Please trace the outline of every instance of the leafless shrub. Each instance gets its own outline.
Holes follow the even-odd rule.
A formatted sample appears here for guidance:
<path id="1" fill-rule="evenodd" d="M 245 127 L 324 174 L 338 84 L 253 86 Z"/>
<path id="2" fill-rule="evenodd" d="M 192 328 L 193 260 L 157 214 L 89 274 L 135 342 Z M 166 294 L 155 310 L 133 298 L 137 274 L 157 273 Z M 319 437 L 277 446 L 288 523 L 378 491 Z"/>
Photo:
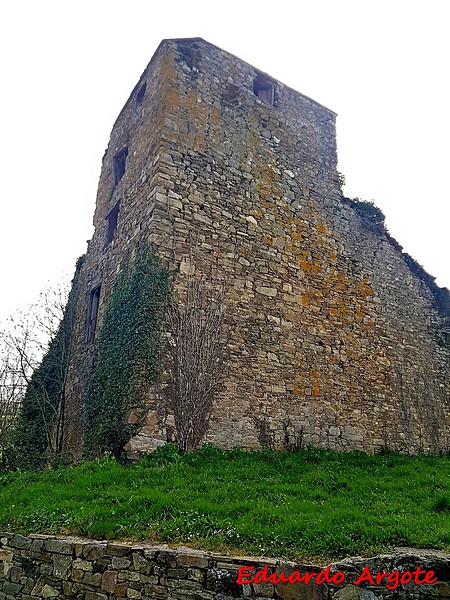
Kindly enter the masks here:
<path id="1" fill-rule="evenodd" d="M 289 451 L 294 452 L 298 452 L 302 450 L 304 446 L 304 430 L 301 426 L 297 431 L 291 421 L 290 417 L 286 417 L 288 418 L 283 420 L 282 424 L 284 436 L 284 448 Z"/>
<path id="2" fill-rule="evenodd" d="M 189 275 L 183 302 L 172 301 L 168 307 L 166 324 L 167 334 L 166 357 L 166 368 L 167 384 L 163 386 L 162 393 L 168 407 L 174 414 L 177 444 L 182 452 L 197 448 L 207 430 L 214 398 L 223 383 L 227 332 L 224 321 L 226 305 L 226 284 L 219 289 L 215 288 L 201 276 Z"/>
<path id="3" fill-rule="evenodd" d="M 11 351 L 5 343 L 4 335 L 1 339 L 0 356 L 0 464 L 2 461 L 3 453 L 5 448 L 9 441 L 18 411 L 26 386 L 21 375 L 20 368 L 17 357 L 12 355 Z"/>
<path id="4" fill-rule="evenodd" d="M 275 444 L 274 433 L 270 430 L 270 426 L 266 418 L 262 417 L 263 418 L 255 418 L 255 425 L 257 432 L 258 436 L 258 440 L 261 446 L 268 449 L 273 450 L 275 449 Z"/>
<path id="5" fill-rule="evenodd" d="M 0 453 L 3 458 L 3 452 L 11 438 L 27 389 L 32 394 L 39 422 L 42 424 L 41 435 L 47 439 L 47 446 L 54 455 L 60 438 L 61 414 L 50 415 L 56 410 L 60 413 L 61 407 L 55 408 L 48 398 L 48 381 L 44 382 L 42 377 L 33 376 L 52 344 L 60 343 L 56 336 L 64 314 L 68 292 L 67 286 L 63 284 L 48 288 L 28 310 L 20 312 L 9 318 L 0 339 Z M 64 382 L 66 377 L 67 363 L 66 358 L 70 348 L 65 348 L 63 352 L 54 353 L 58 358 L 53 367 L 52 376 Z M 51 426 L 50 422 L 57 424 L 56 428 Z"/>

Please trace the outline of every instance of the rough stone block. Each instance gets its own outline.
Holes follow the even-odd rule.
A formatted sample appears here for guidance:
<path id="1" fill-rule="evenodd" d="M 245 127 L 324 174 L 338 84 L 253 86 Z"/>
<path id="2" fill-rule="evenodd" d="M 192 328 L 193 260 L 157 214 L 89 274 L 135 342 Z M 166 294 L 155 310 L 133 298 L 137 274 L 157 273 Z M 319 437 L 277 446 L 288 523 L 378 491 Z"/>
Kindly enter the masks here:
<path id="1" fill-rule="evenodd" d="M 92 572 L 93 570 L 93 565 L 90 561 L 78 558 L 73 561 L 72 565 L 72 569 Z"/>
<path id="2" fill-rule="evenodd" d="M 168 578 L 179 579 L 186 579 L 187 575 L 187 570 L 178 568 L 179 569 L 168 569 L 167 572 L 167 576 Z"/>
<path id="3" fill-rule="evenodd" d="M 124 557 L 130 554 L 131 550 L 129 545 L 122 543 L 108 543 L 107 546 L 107 554 L 110 556 Z"/>
<path id="4" fill-rule="evenodd" d="M 153 567 L 152 563 L 147 560 L 143 554 L 143 551 L 133 551 L 132 554 L 133 568 L 134 566 L 135 571 L 145 573 L 150 573 Z"/>
<path id="5" fill-rule="evenodd" d="M 114 594 L 115 594 L 117 598 L 121 598 L 126 597 L 128 587 L 128 583 L 124 582 L 121 582 L 116 585 L 114 590 Z"/>
<path id="6" fill-rule="evenodd" d="M 208 568 L 209 560 L 207 556 L 201 555 L 199 554 L 179 553 L 176 560 L 179 567 L 185 567 Z"/>
<path id="7" fill-rule="evenodd" d="M 13 553 L 12 550 L 1 548 L 0 549 L 0 561 L 9 562 L 11 562 L 13 557 Z"/>
<path id="8" fill-rule="evenodd" d="M 53 566 L 54 564 L 53 574 L 57 577 L 63 578 L 67 576 L 69 569 L 72 564 L 72 557 L 65 555 L 58 555 L 53 557 Z"/>
<path id="9" fill-rule="evenodd" d="M 108 600 L 108 596 L 105 594 L 98 592 L 91 591 L 87 591 L 85 595 L 85 600 Z"/>
<path id="10" fill-rule="evenodd" d="M 30 547 L 30 551 L 33 553 L 41 554 L 44 548 L 44 540 L 40 539 L 33 539 L 32 543 Z"/>
<path id="11" fill-rule="evenodd" d="M 111 564 L 113 569 L 118 570 L 127 569 L 131 566 L 131 562 L 132 561 L 127 558 L 125 558 L 114 556 L 112 559 Z"/>
<path id="12" fill-rule="evenodd" d="M 9 573 L 9 579 L 14 583 L 20 583 L 20 580 L 23 572 L 22 568 L 14 566 L 12 566 Z"/>
<path id="13" fill-rule="evenodd" d="M 166 598 L 168 597 L 166 588 L 165 587 L 160 585 L 160 586 L 156 585 L 146 584 L 144 587 L 144 594 L 152 598 Z"/>
<path id="14" fill-rule="evenodd" d="M 300 598 L 303 600 L 324 600 L 327 596 L 327 588 L 324 584 L 318 585 L 314 582 L 310 582 L 308 585 L 301 583 L 296 583 L 292 584 L 288 583 L 280 583 L 275 586 L 277 595 L 283 600 L 297 600 Z"/>
<path id="15" fill-rule="evenodd" d="M 10 540 L 8 545 L 13 548 L 24 549 L 29 549 L 32 543 L 32 540 L 28 537 L 23 536 L 18 534 L 17 534 Z"/>
<path id="16" fill-rule="evenodd" d="M 104 571 L 101 582 L 101 588 L 107 592 L 114 593 L 116 587 L 117 581 L 117 572 L 113 571 Z"/>
<path id="17" fill-rule="evenodd" d="M 54 598 L 58 596 L 59 595 L 59 591 L 51 586 L 47 584 L 45 585 L 44 585 L 42 589 L 41 594 L 43 598 Z"/>
<path id="18" fill-rule="evenodd" d="M 348 585 L 343 588 L 337 591 L 334 596 L 334 600 L 377 600 L 377 596 L 371 591 L 364 588 L 359 587 L 352 585 Z"/>
<path id="19" fill-rule="evenodd" d="M 74 552 L 74 544 L 63 540 L 59 540 L 53 539 L 55 540 L 44 540 L 44 547 L 48 552 L 68 555 L 72 555 Z"/>
<path id="20" fill-rule="evenodd" d="M 83 549 L 83 553 L 82 554 L 84 558 L 91 561 L 102 557 L 106 554 L 106 544 L 96 543 L 86 544 Z"/>
<path id="21" fill-rule="evenodd" d="M 100 573 L 95 573 L 85 572 L 83 578 L 82 582 L 87 585 L 89 585 L 95 587 L 100 587 L 102 580 L 102 574 Z"/>
<path id="22" fill-rule="evenodd" d="M 23 587 L 21 584 L 15 583 L 8 581 L 6 581 L 3 585 L 3 592 L 8 595 L 12 595 L 13 597 L 17 597 L 20 592 L 22 591 Z"/>

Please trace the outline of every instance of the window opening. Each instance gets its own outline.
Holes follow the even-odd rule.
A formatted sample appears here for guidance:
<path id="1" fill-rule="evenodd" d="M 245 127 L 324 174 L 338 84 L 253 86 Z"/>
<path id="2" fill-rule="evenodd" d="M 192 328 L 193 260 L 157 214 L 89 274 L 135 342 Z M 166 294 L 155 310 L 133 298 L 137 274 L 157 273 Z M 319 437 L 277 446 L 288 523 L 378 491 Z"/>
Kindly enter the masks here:
<path id="1" fill-rule="evenodd" d="M 272 105 L 274 104 L 275 90 L 275 85 L 273 82 L 261 75 L 257 75 L 255 80 L 253 89 L 255 95 L 267 104 Z"/>
<path id="2" fill-rule="evenodd" d="M 114 156 L 113 161 L 114 184 L 117 185 L 122 178 L 125 172 L 126 167 L 126 163 L 128 152 L 128 146 Z"/>
<path id="3" fill-rule="evenodd" d="M 136 105 L 139 106 L 142 104 L 146 91 L 146 83 L 144 83 L 139 89 L 136 95 Z"/>
<path id="4" fill-rule="evenodd" d="M 93 289 L 92 289 L 90 293 L 89 304 L 88 325 L 87 340 L 89 344 L 93 344 L 95 340 L 95 333 L 96 331 L 98 314 L 101 286 L 99 286 Z"/>
<path id="5" fill-rule="evenodd" d="M 117 226 L 119 209 L 119 202 L 114 207 L 108 214 L 106 218 L 107 222 L 107 227 L 105 241 L 105 249 L 111 243 L 114 237 Z"/>

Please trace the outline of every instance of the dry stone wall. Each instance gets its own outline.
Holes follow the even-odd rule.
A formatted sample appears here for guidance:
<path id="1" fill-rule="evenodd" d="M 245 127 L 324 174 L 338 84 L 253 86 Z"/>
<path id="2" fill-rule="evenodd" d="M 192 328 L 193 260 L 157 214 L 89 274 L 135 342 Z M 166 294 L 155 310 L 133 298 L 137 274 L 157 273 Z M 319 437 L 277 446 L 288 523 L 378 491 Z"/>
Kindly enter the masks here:
<path id="1" fill-rule="evenodd" d="M 439 309 L 430 287 L 409 268 L 398 245 L 381 228 L 375 228 L 341 195 L 336 170 L 335 113 L 262 73 L 241 60 L 201 40 L 168 40 L 162 43 L 117 120 L 103 162 L 94 220 L 95 232 L 84 263 L 67 392 L 64 454 L 71 460 L 79 458 L 82 434 L 83 397 L 97 347 L 85 341 L 91 291 L 101 284 L 98 331 L 111 290 L 125 259 L 133 259 L 139 241 L 151 241 L 169 268 L 180 268 L 174 292 L 181 299 L 190 272 L 204 277 L 211 289 L 227 281 L 228 358 L 223 389 L 215 401 L 204 440 L 225 447 L 240 446 L 252 448 L 264 445 L 280 448 L 311 444 L 342 450 L 357 449 L 370 452 L 383 448 L 413 452 L 449 449 L 450 402 L 450 353 L 447 345 L 449 313 Z M 130 454 L 145 451 L 174 438 L 174 420 L 170 410 L 149 389 L 147 421 L 127 448 Z M 116 183 L 115 159 L 127 147 L 126 170 Z M 112 241 L 108 241 L 109 214 L 118 205 L 118 218 Z"/>
<path id="2" fill-rule="evenodd" d="M 330 565 L 302 564 L 271 559 L 250 557 L 231 557 L 184 548 L 171 549 L 166 546 L 156 546 L 64 538 L 40 535 L 28 535 L 0 534 L 0 600 L 36 600 L 45 599 L 86 600 L 145 599 L 156 598 L 174 600 L 232 600 L 236 598 L 262 598 L 278 600 L 357 600 L 430 599 L 450 597 L 450 556 L 437 551 L 406 549 L 368 559 L 354 558 Z M 316 582 L 314 575 L 309 583 L 238 583 L 240 570 L 242 579 L 254 578 L 257 572 L 266 569 L 267 574 L 291 576 L 295 571 L 303 575 L 323 572 L 329 567 L 329 580 L 340 571 L 344 578 L 341 584 Z M 385 577 L 381 586 L 358 581 L 366 568 L 374 578 L 377 573 L 400 573 L 412 572 L 419 567 L 424 571 L 432 571 L 434 584 L 388 583 Z M 419 582 L 425 577 L 422 572 Z"/>

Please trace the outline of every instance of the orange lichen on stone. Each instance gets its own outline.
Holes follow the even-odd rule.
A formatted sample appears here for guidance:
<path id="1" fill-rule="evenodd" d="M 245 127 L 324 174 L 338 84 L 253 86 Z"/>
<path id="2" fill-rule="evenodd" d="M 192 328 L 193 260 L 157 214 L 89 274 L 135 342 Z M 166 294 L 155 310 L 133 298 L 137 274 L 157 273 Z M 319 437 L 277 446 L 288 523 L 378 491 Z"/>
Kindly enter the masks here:
<path id="1" fill-rule="evenodd" d="M 359 294 L 365 297 L 373 295 L 374 293 L 373 289 L 368 285 L 365 283 L 360 282 L 356 283 Z"/>

